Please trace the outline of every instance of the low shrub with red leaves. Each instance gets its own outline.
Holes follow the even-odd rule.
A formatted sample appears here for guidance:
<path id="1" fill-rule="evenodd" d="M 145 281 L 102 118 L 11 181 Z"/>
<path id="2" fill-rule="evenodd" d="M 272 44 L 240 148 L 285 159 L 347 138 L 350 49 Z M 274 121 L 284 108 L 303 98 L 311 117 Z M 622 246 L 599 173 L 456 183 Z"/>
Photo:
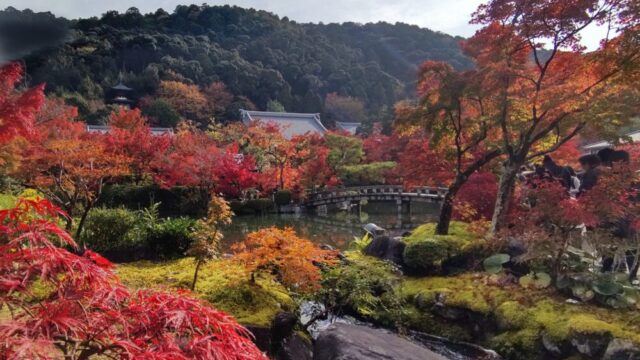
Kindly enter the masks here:
<path id="1" fill-rule="evenodd" d="M 71 252 L 67 248 L 78 250 L 77 243 L 57 224 L 65 214 L 46 200 L 20 200 L 14 209 L 0 211 L 0 311 L 9 313 L 0 320 L 0 359 L 84 359 L 99 355 L 110 358 L 125 359 L 218 359 L 241 360 L 266 359 L 262 352 L 252 343 L 249 332 L 228 315 L 192 297 L 186 292 L 171 293 L 146 290 L 132 292 L 121 283 L 111 270 L 112 265 L 98 254 L 88 251 L 82 257 Z"/>

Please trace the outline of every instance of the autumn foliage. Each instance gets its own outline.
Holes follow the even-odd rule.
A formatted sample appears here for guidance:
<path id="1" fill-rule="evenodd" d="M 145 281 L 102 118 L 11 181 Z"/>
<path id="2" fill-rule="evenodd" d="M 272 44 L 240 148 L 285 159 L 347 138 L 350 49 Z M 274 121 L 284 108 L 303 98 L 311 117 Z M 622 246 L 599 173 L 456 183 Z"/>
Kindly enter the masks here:
<path id="1" fill-rule="evenodd" d="M 9 315 L 0 322 L 0 353 L 7 359 L 42 358 L 63 358 L 83 359 L 93 356 L 105 356 L 110 358 L 147 359 L 266 359 L 250 340 L 248 332 L 227 315 L 208 306 L 184 292 L 176 294 L 144 290 L 133 292 L 122 285 L 112 271 L 112 265 L 97 254 L 86 250 L 83 257 L 67 251 L 65 246 L 77 251 L 78 247 L 70 235 L 58 226 L 58 219 L 67 215 L 46 200 L 35 201 L 21 200 L 14 209 L 0 211 L 0 308 Z"/>
<path id="2" fill-rule="evenodd" d="M 337 252 L 320 248 L 309 240 L 298 237 L 292 228 L 280 229 L 272 227 L 250 233 L 244 241 L 233 246 L 235 252 L 234 261 L 242 264 L 253 280 L 257 272 L 262 271 L 275 274 L 278 280 L 290 289 L 302 292 L 308 292 L 318 289 L 320 285 L 321 273 L 320 266 L 335 264 Z"/>

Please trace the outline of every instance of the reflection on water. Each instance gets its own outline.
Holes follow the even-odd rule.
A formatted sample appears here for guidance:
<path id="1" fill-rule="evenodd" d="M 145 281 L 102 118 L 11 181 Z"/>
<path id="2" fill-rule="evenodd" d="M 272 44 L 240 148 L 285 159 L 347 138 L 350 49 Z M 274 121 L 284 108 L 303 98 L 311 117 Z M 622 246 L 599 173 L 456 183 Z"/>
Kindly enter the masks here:
<path id="1" fill-rule="evenodd" d="M 346 249 L 353 239 L 363 235 L 362 226 L 368 223 L 374 223 L 389 230 L 391 235 L 399 235 L 406 231 L 413 229 L 417 225 L 436 219 L 439 209 L 439 204 L 419 203 L 412 204 L 412 214 L 402 214 L 398 216 L 396 203 L 370 203 L 363 206 L 360 215 L 343 211 L 331 212 L 324 216 L 312 214 L 269 214 L 261 216 L 237 216 L 233 218 L 232 224 L 226 227 L 224 231 L 225 236 L 222 246 L 224 251 L 228 250 L 230 244 L 243 240 L 248 233 L 267 227 L 274 226 L 281 228 L 292 227 L 300 236 L 318 243 L 328 244 L 340 249 Z"/>

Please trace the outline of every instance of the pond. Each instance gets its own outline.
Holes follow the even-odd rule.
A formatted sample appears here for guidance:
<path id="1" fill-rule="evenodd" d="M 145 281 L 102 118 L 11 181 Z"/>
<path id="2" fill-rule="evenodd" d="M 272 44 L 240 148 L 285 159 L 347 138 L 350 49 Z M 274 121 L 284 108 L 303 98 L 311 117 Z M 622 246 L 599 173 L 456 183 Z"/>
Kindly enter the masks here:
<path id="1" fill-rule="evenodd" d="M 327 244 L 339 249 L 346 249 L 355 237 L 361 237 L 364 233 L 363 226 L 368 223 L 374 223 L 388 230 L 391 236 L 396 236 L 410 230 L 423 223 L 436 220 L 439 212 L 439 204 L 431 203 L 413 203 L 411 214 L 402 214 L 398 217 L 396 204 L 388 202 L 363 204 L 361 214 L 342 211 L 330 211 L 325 216 L 311 213 L 293 214 L 268 214 L 260 216 L 237 216 L 233 218 L 232 224 L 226 227 L 224 231 L 225 237 L 222 244 L 223 251 L 228 251 L 231 244 L 243 240 L 248 233 L 264 228 L 275 226 L 280 228 L 289 227 L 293 228 L 298 235 L 317 243 Z"/>

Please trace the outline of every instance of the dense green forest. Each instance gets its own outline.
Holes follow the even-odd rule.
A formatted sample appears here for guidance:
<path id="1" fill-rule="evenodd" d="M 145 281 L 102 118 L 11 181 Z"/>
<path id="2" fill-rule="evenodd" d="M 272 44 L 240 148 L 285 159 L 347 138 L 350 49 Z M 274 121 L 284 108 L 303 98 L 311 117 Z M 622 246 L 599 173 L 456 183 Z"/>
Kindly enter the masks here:
<path id="1" fill-rule="evenodd" d="M 267 104 L 276 101 L 288 111 L 323 113 L 326 95 L 333 93 L 362 101 L 368 121 L 388 119 L 394 102 L 412 96 L 417 66 L 426 59 L 446 60 L 460 70 L 472 65 L 458 48 L 459 38 L 410 25 L 399 23 L 355 24 L 301 24 L 268 12 L 229 6 L 177 6 L 173 14 L 160 9 L 154 13 L 142 14 L 134 7 L 123 13 L 109 12 L 98 18 L 70 20 L 55 17 L 49 13 L 36 13 L 9 8 L 0 13 L 0 22 L 17 32 L 16 22 L 45 24 L 59 30 L 61 23 L 69 29 L 60 42 L 49 40 L 51 46 L 22 54 L 31 84 L 45 82 L 49 93 L 57 94 L 78 107 L 85 117 L 95 113 L 110 87 L 117 83 L 119 74 L 123 72 L 124 82 L 135 90 L 135 98 L 156 94 L 162 80 L 173 80 L 205 87 L 212 82 L 221 81 L 235 98 L 222 118 L 232 120 L 238 107 L 268 108 Z"/>

